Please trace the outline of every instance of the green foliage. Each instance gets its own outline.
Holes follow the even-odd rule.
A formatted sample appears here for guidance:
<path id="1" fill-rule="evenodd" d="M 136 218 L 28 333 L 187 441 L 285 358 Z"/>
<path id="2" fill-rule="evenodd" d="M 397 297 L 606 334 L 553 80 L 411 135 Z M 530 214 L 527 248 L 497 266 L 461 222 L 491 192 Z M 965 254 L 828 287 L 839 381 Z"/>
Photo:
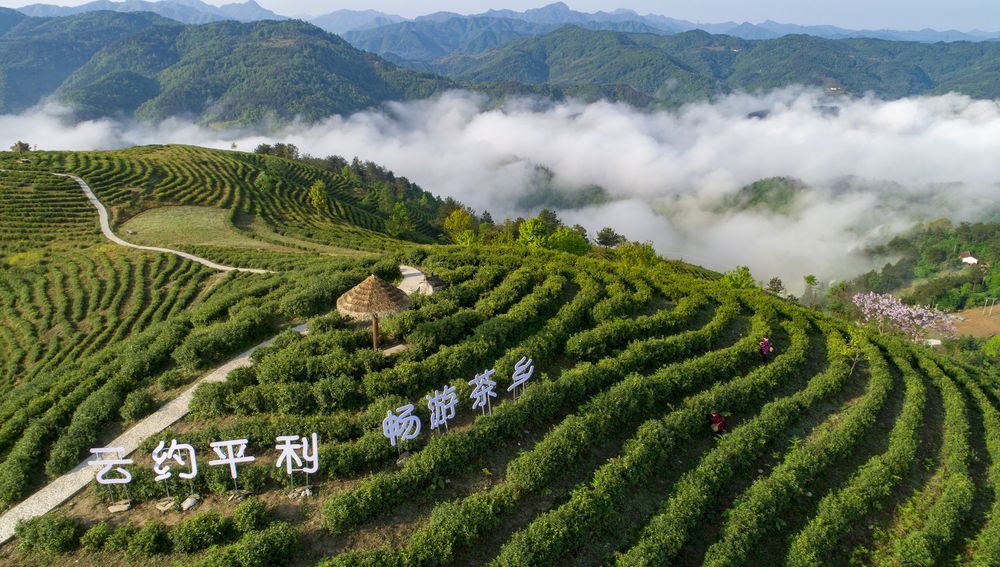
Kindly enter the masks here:
<path id="1" fill-rule="evenodd" d="M 544 222 L 538 218 L 530 218 L 520 225 L 519 230 L 518 242 L 530 248 L 544 248 L 548 237 L 548 231 Z"/>
<path id="2" fill-rule="evenodd" d="M 603 227 L 597 234 L 597 242 L 598 244 L 607 248 L 621 243 L 624 237 L 616 232 L 615 230 L 610 227 Z"/>
<path id="3" fill-rule="evenodd" d="M 263 530 L 246 532 L 230 549 L 230 555 L 239 567 L 266 567 L 289 564 L 294 558 L 300 546 L 300 537 L 297 530 L 285 522 L 275 522 Z"/>
<path id="4" fill-rule="evenodd" d="M 562 251 L 577 255 L 583 255 L 589 250 L 590 246 L 584 237 L 567 227 L 558 227 L 555 231 L 546 238 L 545 243 L 546 248 Z"/>
<path id="5" fill-rule="evenodd" d="M 170 538 L 175 552 L 192 553 L 213 545 L 220 544 L 230 539 L 233 534 L 233 521 L 229 520 L 214 512 L 202 512 L 181 522 L 170 531 Z"/>
<path id="6" fill-rule="evenodd" d="M 94 525 L 84 533 L 80 540 L 80 544 L 82 548 L 93 553 L 103 549 L 107 540 L 110 536 L 113 530 L 107 522 L 102 521 Z"/>
<path id="7" fill-rule="evenodd" d="M 153 411 L 156 407 L 156 403 L 148 389 L 142 389 L 131 392 L 127 395 L 121 406 L 120 412 L 121 418 L 127 422 L 135 421 L 144 417 Z"/>
<path id="8" fill-rule="evenodd" d="M 721 282 L 735 289 L 753 289 L 758 286 L 752 275 L 748 267 L 744 266 L 736 266 L 734 269 L 724 272 L 722 277 Z"/>
<path id="9" fill-rule="evenodd" d="M 24 551 L 31 553 L 58 554 L 68 551 L 77 547 L 84 532 L 84 527 L 80 521 L 58 513 L 49 513 L 31 519 L 19 521 L 15 527 L 15 536 L 20 539 L 19 548 Z"/>
<path id="10" fill-rule="evenodd" d="M 127 550 L 127 554 L 131 556 L 147 556 L 166 552 L 170 547 L 170 539 L 168 535 L 168 530 L 164 524 L 158 520 L 151 520 L 144 525 L 130 539 Z"/>
<path id="11" fill-rule="evenodd" d="M 412 229 L 412 224 L 410 223 L 408 210 L 403 202 L 396 202 L 393 206 L 392 212 L 386 222 L 386 232 L 391 236 L 396 237 L 400 237 L 408 231 Z"/>
<path id="12" fill-rule="evenodd" d="M 631 266 L 648 267 L 656 263 L 659 259 L 654 250 L 651 242 L 647 241 L 642 243 L 636 242 L 629 242 L 621 243 L 615 251 L 616 256 L 624 263 Z"/>
<path id="13" fill-rule="evenodd" d="M 310 186 L 309 193 L 310 199 L 313 206 L 316 210 L 321 211 L 325 210 L 327 206 L 326 184 L 321 180 L 317 180 Z"/>
<path id="14" fill-rule="evenodd" d="M 247 498 L 237 506 L 233 513 L 232 523 L 237 533 L 246 534 L 252 531 L 263 529 L 267 526 L 270 520 L 268 512 L 265 504 L 256 498 Z"/>
<path id="15" fill-rule="evenodd" d="M 470 238 L 469 234 L 475 235 L 475 226 L 471 215 L 466 210 L 459 208 L 451 212 L 444 222 L 444 230 L 454 242 L 461 243 L 460 240 L 467 240 Z"/>

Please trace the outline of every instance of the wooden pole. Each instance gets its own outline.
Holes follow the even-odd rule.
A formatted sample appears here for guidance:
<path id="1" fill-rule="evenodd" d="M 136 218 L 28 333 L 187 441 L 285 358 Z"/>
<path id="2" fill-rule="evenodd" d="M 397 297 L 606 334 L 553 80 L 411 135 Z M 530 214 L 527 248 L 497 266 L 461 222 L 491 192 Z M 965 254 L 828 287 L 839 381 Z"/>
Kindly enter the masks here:
<path id="1" fill-rule="evenodd" d="M 373 350 L 377 353 L 379 349 L 378 344 L 378 318 L 377 314 L 373 314 L 372 317 L 373 346 Z"/>

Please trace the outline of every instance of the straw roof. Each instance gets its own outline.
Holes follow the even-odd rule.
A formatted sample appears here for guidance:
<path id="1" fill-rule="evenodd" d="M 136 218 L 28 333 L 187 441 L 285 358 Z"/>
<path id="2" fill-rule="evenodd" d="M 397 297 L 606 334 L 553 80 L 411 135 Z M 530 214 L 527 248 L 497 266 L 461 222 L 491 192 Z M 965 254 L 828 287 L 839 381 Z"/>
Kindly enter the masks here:
<path id="1" fill-rule="evenodd" d="M 370 319 L 375 314 L 382 316 L 402 311 L 411 305 L 411 300 L 404 292 L 374 275 L 371 275 L 362 282 L 342 295 L 336 302 L 338 311 L 344 315 L 357 319 Z"/>

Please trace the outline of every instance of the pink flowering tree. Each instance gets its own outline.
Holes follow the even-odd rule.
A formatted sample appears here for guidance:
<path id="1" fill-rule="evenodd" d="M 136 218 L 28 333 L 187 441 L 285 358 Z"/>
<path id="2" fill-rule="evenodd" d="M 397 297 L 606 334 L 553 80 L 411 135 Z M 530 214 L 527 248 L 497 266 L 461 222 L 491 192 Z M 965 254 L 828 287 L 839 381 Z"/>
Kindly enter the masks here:
<path id="1" fill-rule="evenodd" d="M 860 324 L 870 324 L 876 327 L 880 332 L 899 331 L 912 341 L 917 343 L 922 342 L 931 332 L 947 338 L 956 338 L 957 331 L 950 317 L 943 311 L 927 306 L 911 306 L 903 304 L 901 300 L 891 294 L 881 294 L 870 292 L 853 296 L 853 302 L 860 308 L 861 316 Z"/>

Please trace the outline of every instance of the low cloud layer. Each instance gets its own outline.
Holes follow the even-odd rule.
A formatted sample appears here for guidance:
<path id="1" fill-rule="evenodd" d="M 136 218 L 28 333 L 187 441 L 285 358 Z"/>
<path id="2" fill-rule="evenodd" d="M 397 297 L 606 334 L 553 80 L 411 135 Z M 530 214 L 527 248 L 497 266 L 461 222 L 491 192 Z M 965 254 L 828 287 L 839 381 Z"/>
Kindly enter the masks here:
<path id="1" fill-rule="evenodd" d="M 659 253 L 722 270 L 745 263 L 760 280 L 779 274 L 787 283 L 800 282 L 802 274 L 813 273 L 824 279 L 848 276 L 868 267 L 852 251 L 908 227 L 916 220 L 947 216 L 956 220 L 973 219 L 992 208 L 1000 179 L 1000 108 L 995 101 L 977 101 L 958 95 L 897 100 L 830 98 L 814 90 L 787 89 L 764 96 L 733 95 L 711 103 L 692 104 L 675 111 L 645 112 L 620 104 L 516 100 L 491 109 L 476 95 L 456 92 L 431 100 L 387 105 L 383 110 L 333 117 L 315 125 L 296 125 L 266 134 L 206 129 L 174 119 L 154 125 L 138 125 L 106 120 L 64 126 L 51 106 L 16 116 L 0 116 L 0 131 L 47 149 L 104 149 L 151 143 L 184 143 L 251 151 L 258 143 L 288 142 L 315 156 L 334 154 L 374 161 L 442 196 L 452 196 L 480 211 L 489 210 L 496 219 L 536 214 L 517 205 L 533 190 L 539 166 L 552 171 L 554 184 L 566 192 L 589 185 L 601 186 L 616 200 L 606 205 L 558 211 L 565 222 L 583 224 L 592 234 L 607 225 L 635 240 L 651 240 Z M 782 176 L 800 179 L 809 187 L 796 196 L 793 206 L 781 213 L 761 206 L 739 211 L 720 209 L 720 200 L 759 179 Z"/>

